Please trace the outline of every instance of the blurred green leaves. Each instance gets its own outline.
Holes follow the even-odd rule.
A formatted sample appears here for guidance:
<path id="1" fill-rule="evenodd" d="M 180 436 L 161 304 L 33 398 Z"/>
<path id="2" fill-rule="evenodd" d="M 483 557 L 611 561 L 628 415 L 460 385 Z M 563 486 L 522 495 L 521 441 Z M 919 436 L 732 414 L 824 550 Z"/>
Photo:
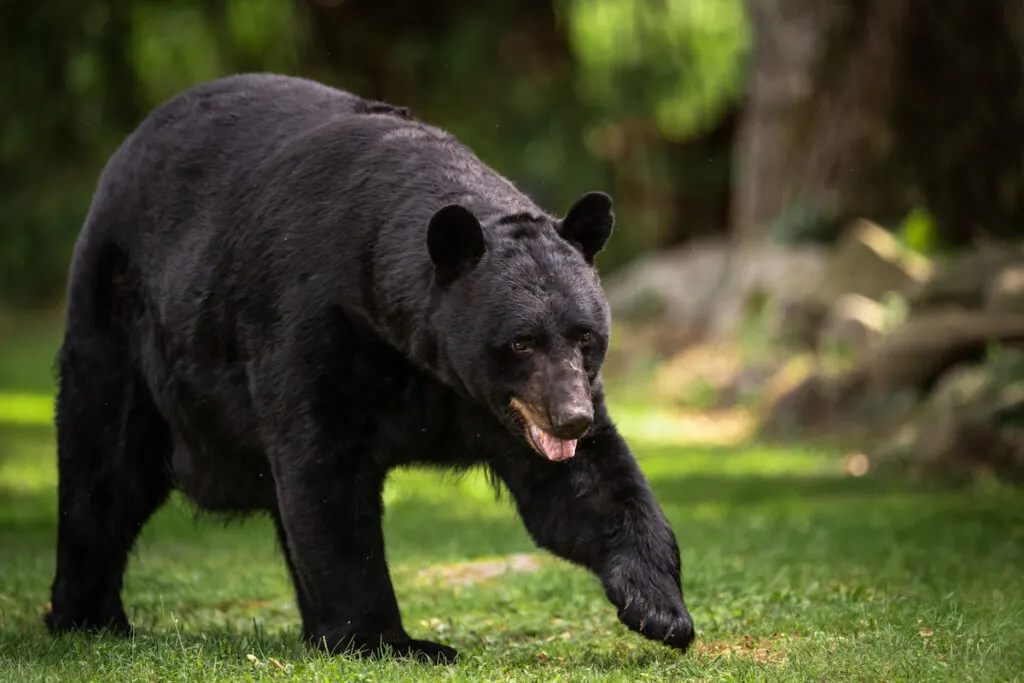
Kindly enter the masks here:
<path id="1" fill-rule="evenodd" d="M 60 297 L 75 237 L 85 218 L 94 186 L 108 156 L 150 110 L 190 85 L 238 72 L 273 71 L 308 76 L 372 97 L 390 99 L 449 129 L 551 211 L 564 211 L 581 192 L 600 188 L 614 193 L 622 230 L 600 259 L 614 266 L 642 251 L 660 246 L 671 232 L 679 187 L 706 194 L 728 184 L 727 151 L 682 155 L 672 146 L 712 129 L 741 94 L 749 38 L 741 0 L 498 0 L 490 4 L 461 1 L 401 7 L 348 2 L 325 10 L 310 3 L 275 0 L 54 0 L 43 3 L 0 3 L 0 97 L 5 105 L 0 131 L 0 305 L 31 306 Z"/>
<path id="2" fill-rule="evenodd" d="M 927 255 L 933 255 L 940 252 L 942 248 L 942 238 L 934 217 L 925 207 L 915 207 L 903 218 L 896 228 L 897 235 L 900 240 L 907 248 L 919 253 Z"/>
<path id="3" fill-rule="evenodd" d="M 218 47 L 215 29 L 198 6 L 181 7 L 176 4 L 140 4 L 133 9 L 134 38 L 132 42 L 133 64 L 148 103 L 158 102 L 195 83 L 214 78 L 225 71 L 221 51 Z"/>
<path id="4" fill-rule="evenodd" d="M 133 7 L 132 61 L 145 94 L 145 101 L 152 106 L 197 83 L 240 71 L 266 71 L 293 72 L 298 68 L 297 47 L 298 29 L 294 9 L 289 3 L 278 0 L 225 0 L 204 5 L 177 2 L 139 3 Z"/>
<path id="5" fill-rule="evenodd" d="M 562 6 L 568 20 L 570 39 L 580 63 L 580 84 L 584 96 L 613 116 L 651 115 L 663 135 L 668 139 L 681 140 L 707 130 L 739 95 L 744 82 L 743 71 L 751 39 L 742 0 L 564 0 Z"/>

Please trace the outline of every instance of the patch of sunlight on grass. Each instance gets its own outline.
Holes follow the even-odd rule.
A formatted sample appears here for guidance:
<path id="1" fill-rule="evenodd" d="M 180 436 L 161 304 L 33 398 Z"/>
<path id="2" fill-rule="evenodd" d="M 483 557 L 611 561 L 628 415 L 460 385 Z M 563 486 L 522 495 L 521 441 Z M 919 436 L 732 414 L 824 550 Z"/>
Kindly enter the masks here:
<path id="1" fill-rule="evenodd" d="M 11 425 L 0 421 L 0 487 L 13 491 L 30 492 L 42 489 L 53 489 L 56 484 L 56 456 L 52 425 Z"/>
<path id="2" fill-rule="evenodd" d="M 657 406 L 631 401 L 611 403 L 610 410 L 613 420 L 622 432 L 628 434 L 633 442 L 642 442 L 654 445 L 672 445 L 683 446 L 695 444 L 735 445 L 750 440 L 756 422 L 749 412 L 743 409 L 724 411 L 686 411 L 665 409 Z"/>
<path id="3" fill-rule="evenodd" d="M 722 430 L 716 433 L 716 425 L 704 422 L 714 422 L 718 417 L 706 415 L 702 421 L 687 413 L 628 402 L 611 405 L 613 419 L 634 451 L 644 470 L 650 475 L 669 472 L 698 474 L 780 476 L 786 475 L 837 474 L 842 473 L 842 460 L 834 453 L 820 448 L 778 447 L 750 441 L 748 431 L 739 416 L 723 416 Z"/>
<path id="4" fill-rule="evenodd" d="M 647 476 L 672 475 L 685 475 L 746 476 L 771 477 L 829 475 L 840 476 L 843 472 L 843 463 L 820 451 L 777 448 L 758 445 L 752 445 L 747 447 L 734 449 L 708 448 L 645 450 L 637 451 L 637 459 Z"/>
<path id="5" fill-rule="evenodd" d="M 475 470 L 459 475 L 451 473 L 419 469 L 403 469 L 392 472 L 388 479 L 384 495 L 384 501 L 386 505 L 412 500 L 439 502 L 449 499 L 454 491 L 458 491 L 461 500 L 467 502 L 476 502 L 487 504 L 494 500 L 494 492 L 482 471 Z"/>
<path id="6" fill-rule="evenodd" d="M 51 394 L 25 393 L 14 393 L 0 392 L 0 423 L 7 423 L 27 425 L 46 425 L 52 423 L 54 399 Z"/>
<path id="7" fill-rule="evenodd" d="M 38 464 L 24 459 L 19 459 L 8 462 L 0 462 L 0 483 L 5 488 L 13 492 L 27 493 L 53 490 L 57 484 L 57 480 L 55 463 L 47 462 L 48 467 L 42 467 Z"/>

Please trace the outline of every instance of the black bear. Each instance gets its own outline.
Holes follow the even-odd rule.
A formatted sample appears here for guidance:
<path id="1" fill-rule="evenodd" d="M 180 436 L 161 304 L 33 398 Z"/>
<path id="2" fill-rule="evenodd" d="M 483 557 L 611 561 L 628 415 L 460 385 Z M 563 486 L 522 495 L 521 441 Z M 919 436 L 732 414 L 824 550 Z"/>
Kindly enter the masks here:
<path id="1" fill-rule="evenodd" d="M 176 487 L 206 511 L 270 512 L 294 584 L 305 638 L 335 652 L 378 654 L 387 646 L 396 654 L 451 662 L 455 649 L 407 635 L 386 565 L 381 525 L 383 484 L 389 469 L 414 464 L 459 468 L 482 466 L 511 492 L 520 515 L 537 545 L 595 572 L 625 625 L 651 639 L 685 650 L 695 636 L 683 601 L 677 541 L 634 458 L 606 412 L 600 372 L 609 339 L 609 313 L 593 263 L 614 227 L 611 200 L 600 192 L 584 194 L 560 220 L 546 213 L 450 135 L 411 116 L 406 109 L 361 98 L 305 79 L 249 73 L 198 85 L 161 105 L 126 139 L 104 168 L 71 261 L 56 407 L 59 477 L 57 561 L 47 625 L 52 633 L 88 628 L 130 632 L 120 595 L 127 557 L 140 529 Z"/>

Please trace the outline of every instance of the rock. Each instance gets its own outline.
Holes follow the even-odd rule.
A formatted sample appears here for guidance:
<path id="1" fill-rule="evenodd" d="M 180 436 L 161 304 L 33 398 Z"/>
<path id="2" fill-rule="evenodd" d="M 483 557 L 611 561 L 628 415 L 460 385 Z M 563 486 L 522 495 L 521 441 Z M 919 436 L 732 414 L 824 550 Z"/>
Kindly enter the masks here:
<path id="1" fill-rule="evenodd" d="M 931 309 L 954 307 L 980 310 L 984 305 L 989 284 L 993 276 L 1011 265 L 1024 264 L 1024 248 L 1020 245 L 988 245 L 964 254 L 936 267 L 932 275 L 911 289 L 908 297 L 912 316 Z"/>
<path id="2" fill-rule="evenodd" d="M 986 471 L 1003 479 L 1024 483 L 1024 349 L 1006 344 L 1024 339 L 1024 316 L 955 310 L 928 313 L 896 330 L 876 348 L 864 353 L 859 363 L 851 371 L 833 376 L 815 372 L 770 403 L 760 429 L 762 436 L 827 437 L 867 450 L 866 460 L 857 466 L 876 472 L 892 471 L 919 476 L 940 476 L 964 479 Z M 989 346 L 992 341 L 1004 342 L 998 346 Z"/>
<path id="3" fill-rule="evenodd" d="M 739 348 L 734 344 L 695 344 L 676 354 L 660 365 L 651 384 L 651 394 L 655 401 L 680 406 L 699 406 L 703 408 L 720 410 L 754 402 L 778 373 L 781 367 L 779 363 L 765 362 L 743 365 Z"/>
<path id="4" fill-rule="evenodd" d="M 1009 480 L 1020 481 L 1020 456 L 1023 451 L 1008 435 L 986 423 L 973 419 L 960 419 L 935 429 L 919 423 L 907 426 L 896 439 L 877 448 L 869 458 L 871 472 L 882 474 L 891 473 L 918 478 L 940 478 L 964 481 L 981 472 L 998 472 Z"/>
<path id="5" fill-rule="evenodd" d="M 734 346 L 700 344 L 692 346 L 676 354 L 659 368 L 651 385 L 652 393 L 657 400 L 670 403 L 681 404 L 694 402 L 696 393 L 702 393 L 706 390 L 716 393 L 723 386 L 739 371 L 741 361 L 738 349 Z"/>
<path id="6" fill-rule="evenodd" d="M 995 341 L 1012 343 L 1024 341 L 1024 315 L 1009 315 L 953 309 L 925 314 L 911 319 L 888 335 L 878 347 L 870 350 L 861 357 L 853 373 L 862 376 L 867 383 L 881 390 L 889 390 L 906 387 L 927 391 L 947 369 L 959 363 L 976 361 L 982 358 L 988 344 Z"/>
<path id="7" fill-rule="evenodd" d="M 1024 264 L 1004 268 L 989 282 L 985 292 L 984 308 L 988 311 L 1001 313 L 1024 314 Z"/>
<path id="8" fill-rule="evenodd" d="M 776 313 L 767 323 L 767 335 L 774 341 L 804 349 L 811 349 L 815 347 L 828 313 L 828 307 L 809 297 L 797 300 L 781 300 L 776 303 Z"/>
<path id="9" fill-rule="evenodd" d="M 786 246 L 767 243 L 741 246 L 732 256 L 728 278 L 724 281 L 709 319 L 709 332 L 714 338 L 730 337 L 739 327 L 750 311 L 752 301 L 758 299 L 769 302 L 798 301 L 810 295 L 823 277 L 828 266 L 829 250 L 820 246 Z"/>
<path id="10" fill-rule="evenodd" d="M 814 246 L 791 247 L 769 244 L 734 249 L 728 242 L 717 240 L 696 242 L 641 258 L 607 278 L 603 285 L 615 320 L 631 324 L 652 323 L 680 329 L 679 336 L 696 339 L 729 337 L 735 333 L 747 313 L 751 300 L 756 297 L 793 299 L 804 295 L 820 281 L 827 263 L 827 250 Z"/>
<path id="11" fill-rule="evenodd" d="M 780 394 L 777 399 L 771 402 L 766 415 L 760 425 L 759 431 L 762 436 L 773 438 L 790 439 L 799 439 L 819 429 L 833 418 L 837 387 L 833 379 L 817 373 L 807 377 L 791 389 Z"/>
<path id="12" fill-rule="evenodd" d="M 763 388 L 761 399 L 765 405 L 772 405 L 783 396 L 789 393 L 812 378 L 821 375 L 819 364 L 813 353 L 800 353 L 789 357 L 772 375 L 766 382 Z M 828 381 L 827 377 L 821 376 L 821 380 Z"/>
<path id="13" fill-rule="evenodd" d="M 855 373 L 830 374 L 815 372 L 790 390 L 779 393 L 773 401 L 769 399 L 759 430 L 763 436 L 794 439 L 821 437 L 865 446 L 874 444 L 900 427 L 919 404 L 919 395 L 911 389 L 879 390 L 867 384 L 863 376 Z"/>
<path id="14" fill-rule="evenodd" d="M 729 248 L 725 241 L 707 241 L 667 250 L 639 259 L 605 279 L 604 287 L 614 320 L 630 323 L 660 322 L 686 326 L 701 324 L 706 318 L 719 282 L 727 275 Z"/>
<path id="15" fill-rule="evenodd" d="M 718 390 L 715 408 L 728 408 L 743 404 L 747 404 L 758 398 L 765 392 L 771 381 L 780 370 L 779 364 L 770 362 L 762 362 L 743 367 Z"/>
<path id="16" fill-rule="evenodd" d="M 989 372 L 985 365 L 980 364 L 965 364 L 952 368 L 937 381 L 929 398 L 928 403 L 936 413 L 935 417 L 948 422 L 959 409 L 976 402 L 985 392 L 990 381 Z"/>
<path id="17" fill-rule="evenodd" d="M 845 294 L 839 298 L 829 310 L 818 336 L 819 346 L 837 346 L 858 351 L 871 347 L 877 346 L 885 335 L 886 315 L 884 306 L 878 302 L 858 294 Z"/>
<path id="18" fill-rule="evenodd" d="M 932 267 L 928 260 L 902 251 L 896 238 L 886 230 L 866 220 L 858 220 L 837 241 L 834 253 L 819 287 L 815 288 L 811 298 L 828 306 L 845 294 L 857 294 L 869 299 L 880 300 L 889 292 L 905 292 L 929 277 Z"/>
<path id="19" fill-rule="evenodd" d="M 671 357 L 681 349 L 686 348 L 700 340 L 700 336 L 695 330 L 664 322 L 656 322 L 644 324 L 625 324 L 613 322 L 610 343 L 601 373 L 608 378 L 624 375 Z"/>
<path id="20" fill-rule="evenodd" d="M 918 444 L 921 438 L 921 427 L 915 423 L 908 423 L 898 430 L 893 436 L 874 447 L 868 456 L 868 471 L 872 473 L 895 473 L 904 474 L 910 471 L 915 465 L 915 457 L 918 450 Z"/>
<path id="21" fill-rule="evenodd" d="M 837 242 L 834 251 L 818 281 L 801 296 L 784 300 L 780 303 L 777 319 L 769 326 L 774 337 L 812 347 L 817 342 L 833 308 L 845 295 L 858 295 L 862 299 L 879 301 L 890 292 L 906 292 L 928 277 L 932 267 L 926 259 L 903 253 L 896 239 L 887 230 L 867 221 L 861 220 L 854 223 Z"/>
<path id="22" fill-rule="evenodd" d="M 852 434 L 860 432 L 877 437 L 897 428 L 914 410 L 920 396 L 929 394 L 950 368 L 965 363 L 977 362 L 985 357 L 987 348 L 992 341 L 1008 343 L 1024 341 L 1024 315 L 1008 315 L 957 310 L 927 314 L 909 321 L 884 338 L 878 346 L 865 349 L 852 370 L 832 378 L 814 375 L 791 391 L 783 393 L 770 405 L 764 425 L 769 434 L 779 428 L 793 432 L 794 426 L 806 431 L 827 430 Z M 1024 360 L 1017 371 L 999 370 L 1005 378 L 1017 376 L 1024 382 Z M 942 385 L 936 389 L 940 401 L 951 390 Z M 949 422 L 945 417 L 936 417 L 936 422 Z M 1004 399 L 1012 404 L 1013 393 Z M 1020 389 L 1024 403 L 1024 385 Z"/>
<path id="23" fill-rule="evenodd" d="M 1009 480 L 1024 481 L 1024 439 L 1018 427 L 1007 422 L 1006 415 L 1019 415 L 1024 407 L 1024 380 L 1007 376 L 1004 362 L 990 362 L 982 364 L 965 364 L 947 371 L 936 384 L 934 391 L 916 412 L 912 420 L 891 439 L 876 450 L 871 460 L 876 471 L 893 471 L 920 476 L 950 476 L 962 479 L 979 471 L 989 471 Z M 1024 355 L 1018 352 L 1012 361 L 1024 368 Z"/>

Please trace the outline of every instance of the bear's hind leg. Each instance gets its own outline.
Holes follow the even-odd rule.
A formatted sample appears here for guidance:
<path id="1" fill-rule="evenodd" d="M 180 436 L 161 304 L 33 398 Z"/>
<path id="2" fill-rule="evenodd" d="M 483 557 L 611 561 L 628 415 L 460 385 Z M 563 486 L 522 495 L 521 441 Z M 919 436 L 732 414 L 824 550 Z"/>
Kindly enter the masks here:
<path id="1" fill-rule="evenodd" d="M 382 527 L 382 472 L 343 471 L 348 462 L 338 454 L 298 448 L 290 453 L 275 453 L 275 475 L 279 500 L 279 532 L 293 580 L 302 617 L 304 638 L 330 652 L 377 656 L 387 648 L 396 656 L 426 659 L 435 663 L 444 663 L 456 660 L 457 652 L 452 648 L 432 642 L 411 639 L 404 629 L 386 561 Z"/>
<path id="2" fill-rule="evenodd" d="M 281 382 L 262 382 L 256 377 L 254 397 L 264 430 L 263 436 L 273 472 L 277 501 L 275 521 L 295 588 L 306 640 L 333 653 L 378 656 L 386 650 L 399 657 L 423 658 L 438 664 L 455 660 L 458 652 L 444 645 L 411 639 L 405 630 L 386 561 L 382 524 L 383 510 L 382 494 L 386 471 L 367 454 L 373 447 L 357 428 L 353 434 L 330 430 L 312 416 L 317 412 L 308 401 L 315 391 Z M 294 368 L 299 364 L 287 358 L 269 364 L 274 367 Z M 271 388 L 265 395 L 259 387 Z"/>
<path id="3" fill-rule="evenodd" d="M 278 539 L 294 588 L 298 610 L 302 619 L 302 635 L 305 640 L 310 641 L 317 639 L 314 633 L 315 625 L 306 621 L 312 617 L 312 604 L 307 595 L 305 589 L 299 580 L 295 563 L 288 543 L 287 536 L 281 517 L 280 510 L 274 509 L 272 515 Z"/>
<path id="4" fill-rule="evenodd" d="M 56 410 L 59 486 L 56 574 L 51 589 L 51 610 L 44 619 L 51 634 L 81 629 L 131 632 L 120 597 L 127 557 L 142 526 L 168 496 L 171 486 L 168 464 L 171 447 L 171 435 L 144 383 L 129 367 L 127 350 L 98 332 L 89 338 L 68 334 L 60 354 L 60 382 Z"/>

